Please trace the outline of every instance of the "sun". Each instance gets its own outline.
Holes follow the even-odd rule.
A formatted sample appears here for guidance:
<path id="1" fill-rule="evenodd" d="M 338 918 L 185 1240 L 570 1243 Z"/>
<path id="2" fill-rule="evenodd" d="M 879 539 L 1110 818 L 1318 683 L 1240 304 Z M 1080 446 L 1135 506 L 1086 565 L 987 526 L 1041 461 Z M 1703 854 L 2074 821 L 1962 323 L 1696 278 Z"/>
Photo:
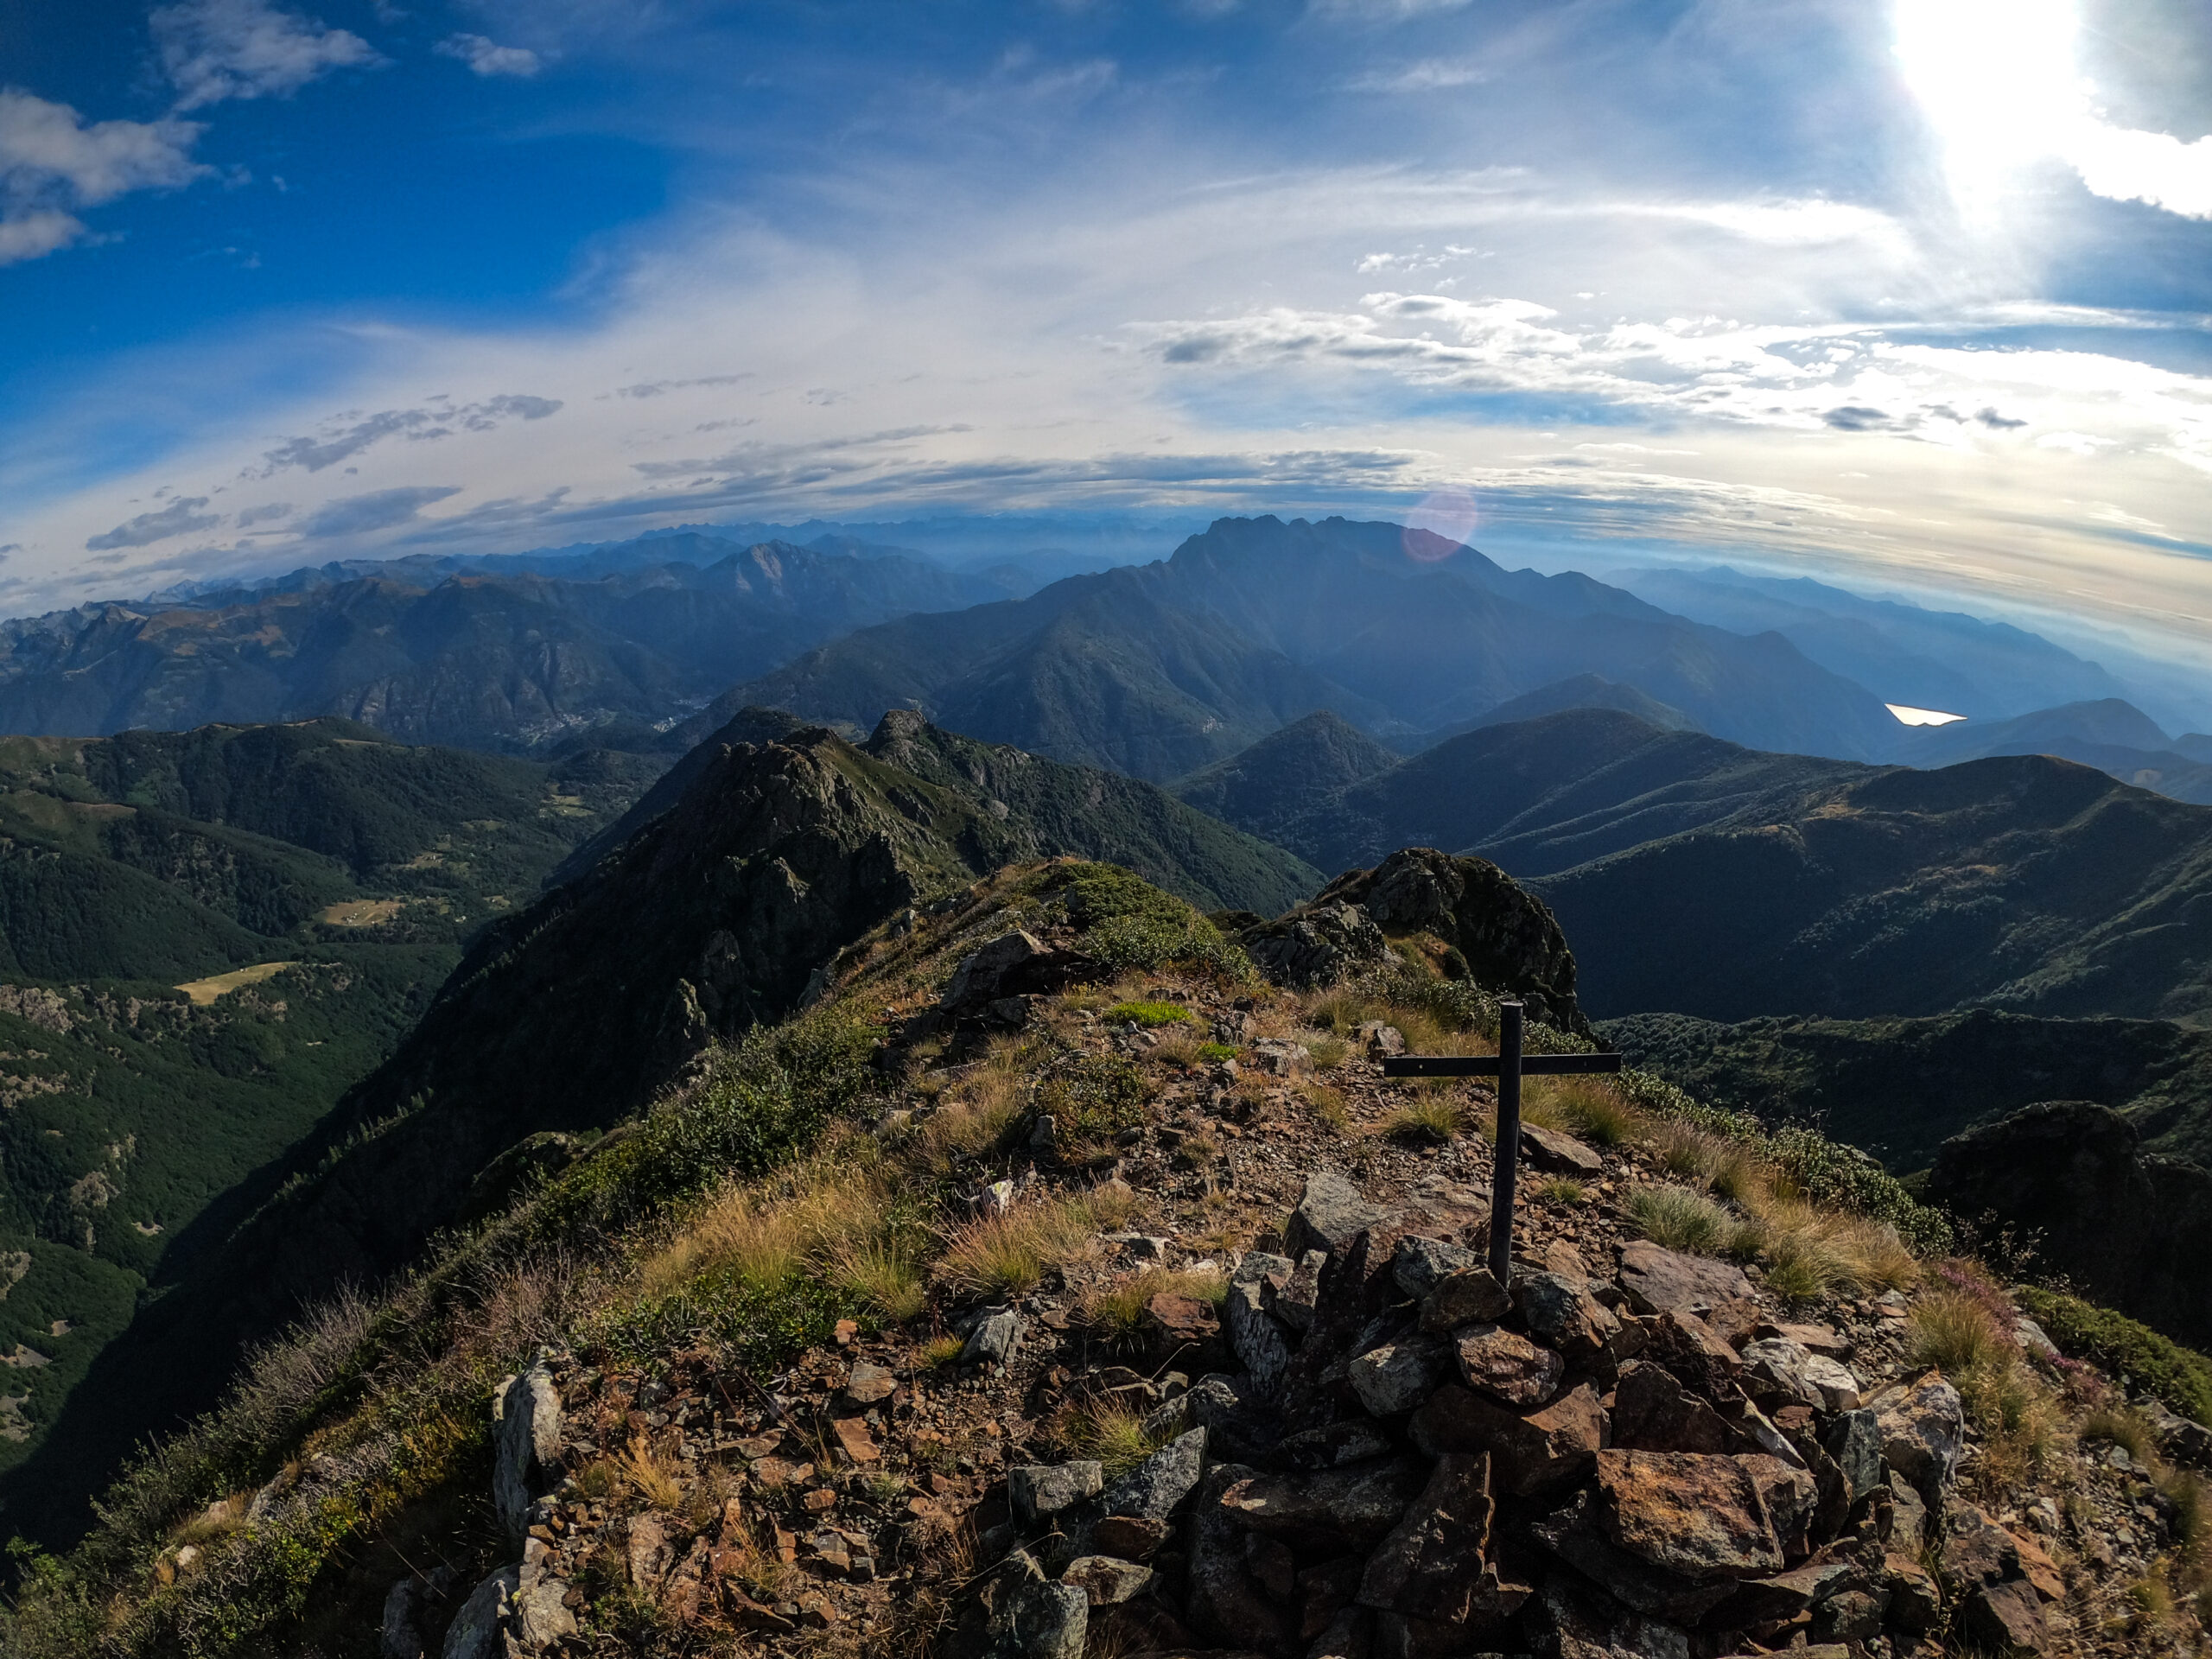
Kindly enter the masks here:
<path id="1" fill-rule="evenodd" d="M 1943 147 L 1945 168 L 1961 202 L 1985 200 L 2022 164 L 2063 152 L 2085 112 L 2085 98 L 2074 51 L 2078 25 L 2074 0 L 1895 0 L 1895 48 L 1904 74 Z"/>

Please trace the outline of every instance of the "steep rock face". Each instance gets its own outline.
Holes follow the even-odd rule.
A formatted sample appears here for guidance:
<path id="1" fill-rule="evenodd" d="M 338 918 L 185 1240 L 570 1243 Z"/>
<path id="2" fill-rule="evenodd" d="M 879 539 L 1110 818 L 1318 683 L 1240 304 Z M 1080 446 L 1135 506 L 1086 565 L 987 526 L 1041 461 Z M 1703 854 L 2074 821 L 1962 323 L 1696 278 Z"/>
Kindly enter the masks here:
<path id="1" fill-rule="evenodd" d="M 2085 1292 L 2188 1342 L 2202 1344 L 2212 1337 L 2212 1292 L 2202 1268 L 2212 1248 L 2212 1173 L 2192 1163 L 2142 1153 L 2135 1127 L 2113 1109 L 2085 1102 L 2044 1103 L 1955 1136 L 1941 1148 L 1929 1179 L 1929 1196 L 1964 1217 L 1990 1217 L 2023 1235 L 2041 1234 L 2040 1262 L 2065 1274 Z"/>

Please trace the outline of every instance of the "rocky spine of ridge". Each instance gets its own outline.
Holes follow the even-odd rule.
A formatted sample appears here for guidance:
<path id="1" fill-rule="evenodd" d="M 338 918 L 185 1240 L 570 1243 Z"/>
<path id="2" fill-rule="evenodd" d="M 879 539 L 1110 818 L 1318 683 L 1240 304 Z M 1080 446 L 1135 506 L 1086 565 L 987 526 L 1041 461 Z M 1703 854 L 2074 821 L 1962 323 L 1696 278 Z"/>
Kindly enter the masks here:
<path id="1" fill-rule="evenodd" d="M 1969 1497 L 1980 1442 L 1951 1382 L 1907 1361 L 1904 1294 L 1785 1305 L 1732 1264 L 1660 1249 L 1626 1230 L 1631 1196 L 1664 1178 L 1650 1155 L 1543 1136 L 1531 1169 L 1572 1167 L 1593 1185 L 1589 1205 L 1527 1201 L 1510 1286 L 1486 1270 L 1488 1149 L 1467 1141 L 1424 1153 L 1377 1140 L 1355 1151 L 1294 1115 L 1297 1044 L 1252 1043 L 1265 1088 L 1243 1106 L 1204 1079 L 1171 1095 L 1124 1147 L 1107 1184 L 1147 1195 L 1141 1224 L 1104 1235 L 1056 1281 L 1004 1302 L 958 1305 L 945 1357 L 933 1361 L 912 1337 L 851 1327 L 771 1376 L 734 1375 L 702 1348 L 607 1365 L 550 1350 L 495 1397 L 493 1496 L 518 1560 L 473 1583 L 442 1572 L 398 1580 L 384 1604 L 384 1652 L 476 1659 L 594 1651 L 594 1606 L 612 1579 L 657 1607 L 671 1646 L 721 1642 L 742 1653 L 943 1654 L 950 1659 L 1073 1659 L 1097 1652 L 1181 1659 L 1448 1659 L 1487 1653 L 1687 1659 L 1786 1652 L 1812 1659 L 2147 1651 L 2099 1628 L 2113 1581 L 2162 1536 L 2139 1465 L 2070 1459 L 2034 1490 Z M 1055 1446 L 1053 1423 L 1084 1402 L 1127 1407 L 1159 1449 L 1118 1472 Z M 975 1198 L 977 1215 L 1016 1214 L 1090 1184 L 1036 1141 Z M 1215 1037 L 1245 1037 L 1269 1001 L 1168 977 L 1151 990 Z M 681 1496 L 659 1503 L 594 1495 L 584 1471 L 657 1445 Z M 1098 1288 L 1148 1274 L 1164 1276 L 1127 1346 L 1085 1329 L 1084 1307 Z M 1395 1094 L 1373 1062 L 1398 1036 L 1381 1027 L 1332 1075 L 1370 1131 Z M 1090 1054 L 1141 1058 L 1156 1033 L 1089 1020 L 1081 1045 Z M 1203 1128 L 1229 1139 L 1226 1169 L 1195 1167 L 1178 1153 Z M 1228 1279 L 1218 1306 L 1177 1291 L 1169 1274 Z M 961 977 L 1029 954 L 991 941 L 963 961 Z M 1221 1248 L 1224 1211 L 1261 1225 L 1248 1248 Z M 956 980 L 941 1011 L 958 1020 L 982 1007 Z"/>

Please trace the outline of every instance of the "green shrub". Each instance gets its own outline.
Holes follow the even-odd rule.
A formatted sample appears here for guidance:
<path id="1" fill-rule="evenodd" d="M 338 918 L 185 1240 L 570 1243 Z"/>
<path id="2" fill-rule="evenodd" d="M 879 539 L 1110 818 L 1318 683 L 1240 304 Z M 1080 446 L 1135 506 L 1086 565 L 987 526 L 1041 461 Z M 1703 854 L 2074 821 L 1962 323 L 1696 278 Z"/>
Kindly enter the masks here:
<path id="1" fill-rule="evenodd" d="M 1077 1143 L 1102 1139 L 1141 1124 L 1147 1089 L 1142 1071 L 1134 1063 L 1120 1056 L 1108 1055 L 1074 1058 L 1039 1083 L 1035 1096 L 1038 1112 L 1052 1116 L 1057 1134 Z"/>
<path id="2" fill-rule="evenodd" d="M 1152 969 L 1173 962 L 1236 980 L 1249 978 L 1253 971 L 1243 950 L 1224 938 L 1218 928 L 1191 906 L 1119 868 L 1103 864 L 1074 864 L 1058 874 L 1044 890 L 1064 899 L 1072 922 L 1084 931 L 1082 947 L 1118 972 Z"/>
<path id="3" fill-rule="evenodd" d="M 2072 1357 L 2090 1359 L 2107 1372 L 2158 1396 L 2172 1409 L 2207 1426 L 2212 1426 L 2212 1358 L 2182 1346 L 2136 1320 L 2068 1294 L 2035 1287 L 2022 1287 L 2015 1293 L 2017 1300 L 2063 1352 Z"/>
<path id="4" fill-rule="evenodd" d="M 1198 1057 L 1204 1062 L 1218 1062 L 1235 1058 L 1239 1050 L 1233 1045 L 1214 1042 L 1209 1042 L 1200 1046 L 1198 1050 Z"/>
<path id="5" fill-rule="evenodd" d="M 1141 1001 L 1121 1003 L 1106 1010 L 1103 1017 L 1110 1025 L 1135 1023 L 1147 1030 L 1192 1020 L 1192 1016 L 1188 1009 L 1178 1004 L 1163 1001 Z"/>

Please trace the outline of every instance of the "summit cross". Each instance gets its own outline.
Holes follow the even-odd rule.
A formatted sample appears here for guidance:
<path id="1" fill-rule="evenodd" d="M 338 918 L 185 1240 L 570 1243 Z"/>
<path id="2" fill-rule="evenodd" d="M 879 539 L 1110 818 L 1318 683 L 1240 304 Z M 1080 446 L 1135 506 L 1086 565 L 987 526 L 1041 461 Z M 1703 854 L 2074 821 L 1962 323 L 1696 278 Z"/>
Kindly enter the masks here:
<path id="1" fill-rule="evenodd" d="M 1524 1004 L 1516 999 L 1501 1001 L 1498 1052 L 1495 1056 L 1402 1056 L 1382 1060 L 1383 1075 L 1395 1077 L 1495 1076 L 1498 1078 L 1497 1139 L 1490 1243 L 1490 1268 L 1500 1285 L 1510 1287 L 1514 1210 L 1521 1135 L 1521 1082 L 1523 1076 L 1616 1073 L 1623 1068 L 1619 1053 L 1524 1055 Z"/>

